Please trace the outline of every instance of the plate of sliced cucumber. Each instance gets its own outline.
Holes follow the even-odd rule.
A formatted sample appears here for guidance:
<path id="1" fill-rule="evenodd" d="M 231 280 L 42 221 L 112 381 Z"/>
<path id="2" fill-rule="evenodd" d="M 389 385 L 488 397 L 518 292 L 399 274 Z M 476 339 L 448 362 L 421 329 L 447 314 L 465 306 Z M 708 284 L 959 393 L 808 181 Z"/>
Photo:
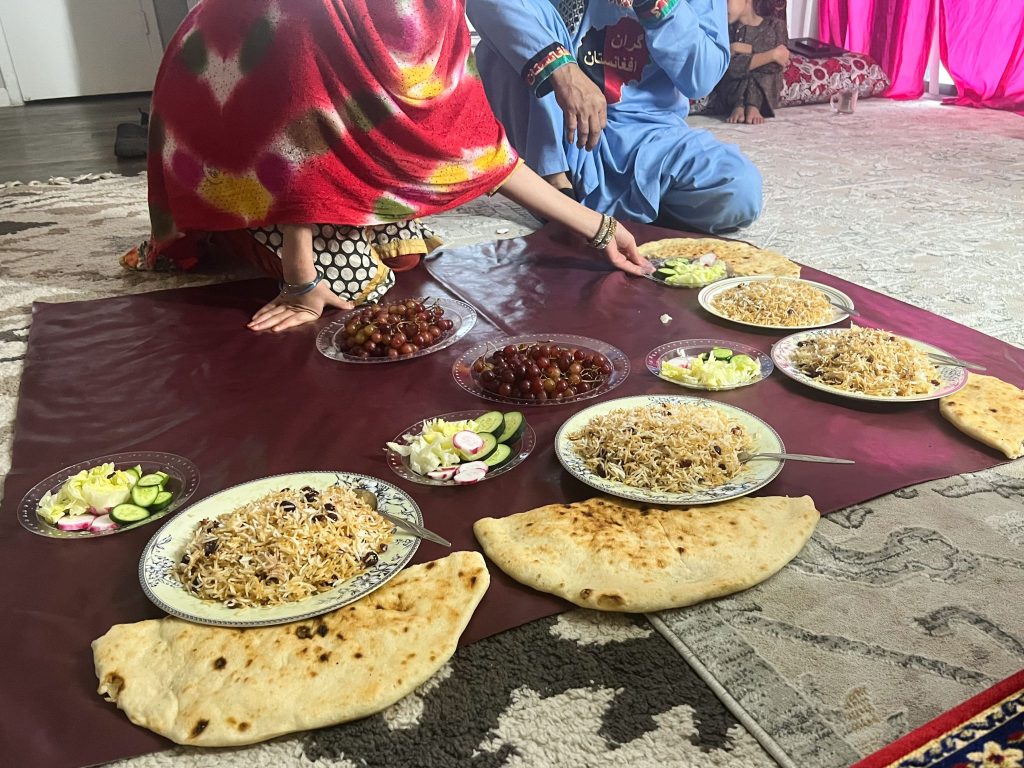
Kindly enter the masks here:
<path id="1" fill-rule="evenodd" d="M 468 410 L 444 414 L 417 422 L 406 429 L 385 447 L 388 466 L 402 478 L 424 485 L 443 486 L 471 485 L 504 474 L 524 461 L 536 445 L 536 435 L 520 411 L 500 411 Z"/>
<path id="2" fill-rule="evenodd" d="M 713 253 L 709 253 L 696 258 L 679 257 L 657 258 L 649 259 L 656 270 L 646 277 L 664 285 L 680 288 L 702 288 L 714 282 L 728 277 L 732 274 L 728 264 Z"/>
<path id="3" fill-rule="evenodd" d="M 159 519 L 183 507 L 193 495 L 199 484 L 199 470 L 190 460 L 174 454 L 157 452 L 131 452 L 98 457 L 64 468 L 41 481 L 22 499 L 18 513 L 21 524 L 32 533 L 53 538 L 70 539 L 94 538 L 123 532 Z"/>

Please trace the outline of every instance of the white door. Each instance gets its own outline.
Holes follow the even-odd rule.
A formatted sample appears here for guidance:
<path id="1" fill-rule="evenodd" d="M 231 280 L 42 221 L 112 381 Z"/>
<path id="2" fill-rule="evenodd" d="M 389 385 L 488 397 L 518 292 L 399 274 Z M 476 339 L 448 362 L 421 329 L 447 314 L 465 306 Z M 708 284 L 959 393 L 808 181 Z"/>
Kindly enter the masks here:
<path id="1" fill-rule="evenodd" d="M 162 51 L 152 0 L 0 0 L 0 16 L 22 95 L 26 101 L 79 96 L 146 91 L 152 89 Z"/>

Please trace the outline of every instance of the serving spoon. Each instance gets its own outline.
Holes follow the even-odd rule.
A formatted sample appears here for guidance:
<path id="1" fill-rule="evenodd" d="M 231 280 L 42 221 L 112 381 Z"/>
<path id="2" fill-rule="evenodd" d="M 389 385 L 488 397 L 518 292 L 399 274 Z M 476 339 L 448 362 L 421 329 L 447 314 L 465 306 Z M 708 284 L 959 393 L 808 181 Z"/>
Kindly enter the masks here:
<path id="1" fill-rule="evenodd" d="M 371 491 L 362 489 L 351 489 L 354 494 L 385 519 L 415 535 L 420 538 L 425 539 L 444 546 L 451 547 L 451 542 L 437 534 L 417 524 L 386 512 L 379 509 L 377 497 Z"/>
<path id="2" fill-rule="evenodd" d="M 784 460 L 800 461 L 835 464 L 855 464 L 854 460 L 839 458 L 793 453 L 785 453 L 763 452 L 753 453 L 744 451 L 740 451 L 737 455 L 738 460 L 742 463 L 757 459 Z"/>

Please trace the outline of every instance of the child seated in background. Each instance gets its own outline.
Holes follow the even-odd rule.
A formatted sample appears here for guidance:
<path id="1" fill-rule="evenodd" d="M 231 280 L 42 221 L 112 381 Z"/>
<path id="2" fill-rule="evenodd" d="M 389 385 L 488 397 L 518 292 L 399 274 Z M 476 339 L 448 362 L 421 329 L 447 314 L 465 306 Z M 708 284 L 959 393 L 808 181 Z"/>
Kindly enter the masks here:
<path id="1" fill-rule="evenodd" d="M 728 70 L 714 90 L 717 111 L 728 113 L 727 123 L 763 124 L 765 117 L 773 117 L 783 88 L 782 72 L 789 62 L 788 34 L 784 21 L 775 18 L 765 19 L 756 13 L 752 0 L 727 0 L 731 56 Z"/>

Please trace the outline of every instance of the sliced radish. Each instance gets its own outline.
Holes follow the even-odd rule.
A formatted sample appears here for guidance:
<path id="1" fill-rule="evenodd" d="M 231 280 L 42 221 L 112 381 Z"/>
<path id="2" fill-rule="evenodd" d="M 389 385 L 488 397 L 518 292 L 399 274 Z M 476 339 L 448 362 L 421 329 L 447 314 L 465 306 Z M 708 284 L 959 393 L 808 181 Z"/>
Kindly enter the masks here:
<path id="1" fill-rule="evenodd" d="M 119 526 L 111 519 L 109 515 L 101 515 L 103 516 L 94 517 L 90 526 L 89 525 L 89 530 L 98 533 L 116 529 Z"/>
<path id="2" fill-rule="evenodd" d="M 446 481 L 452 479 L 458 470 L 458 467 L 453 466 L 449 467 L 442 467 L 436 470 L 428 472 L 427 476 L 433 479 Z"/>
<path id="3" fill-rule="evenodd" d="M 485 469 L 471 469 L 463 471 L 461 469 L 454 477 L 454 482 L 461 485 L 477 483 L 483 480 L 487 473 Z"/>
<path id="4" fill-rule="evenodd" d="M 467 430 L 456 432 L 452 439 L 453 446 L 458 450 L 468 455 L 473 455 L 479 452 L 484 447 L 484 441 L 477 433 Z"/>
<path id="5" fill-rule="evenodd" d="M 489 467 L 483 462 L 477 461 L 475 462 L 470 462 L 460 465 L 453 479 L 458 484 L 470 484 L 478 482 L 483 479 L 489 470 Z"/>
<path id="6" fill-rule="evenodd" d="M 108 515 L 112 508 L 101 508 L 89 507 L 88 514 L 98 517 Z"/>
<path id="7" fill-rule="evenodd" d="M 714 265 L 718 260 L 717 256 L 713 253 L 708 253 L 698 258 L 697 263 L 701 266 L 708 267 Z"/>
<path id="8" fill-rule="evenodd" d="M 96 518 L 93 515 L 87 514 L 82 515 L 68 516 L 60 518 L 57 522 L 57 526 L 60 530 L 67 531 L 79 531 L 89 529 L 92 523 Z"/>

